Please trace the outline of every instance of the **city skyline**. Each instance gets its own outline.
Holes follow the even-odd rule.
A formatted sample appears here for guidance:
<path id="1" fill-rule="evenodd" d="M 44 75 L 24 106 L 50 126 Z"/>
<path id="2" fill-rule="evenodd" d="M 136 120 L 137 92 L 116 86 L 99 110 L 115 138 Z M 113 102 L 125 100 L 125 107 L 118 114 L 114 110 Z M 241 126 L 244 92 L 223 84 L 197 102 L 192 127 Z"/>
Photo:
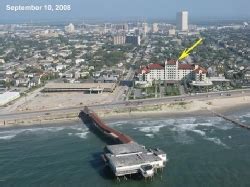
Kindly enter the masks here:
<path id="1" fill-rule="evenodd" d="M 250 13 L 247 8 L 250 7 L 250 2 L 246 0 L 240 0 L 236 2 L 232 0 L 221 0 L 220 2 L 213 0 L 203 2 L 196 0 L 189 2 L 182 0 L 178 3 L 172 0 L 168 1 L 160 0 L 154 1 L 150 0 L 146 2 L 141 0 L 131 1 L 133 0 L 123 1 L 108 0 L 104 2 L 100 0 L 86 0 L 82 1 L 78 0 L 66 0 L 62 1 L 56 0 L 46 0 L 28 1 L 24 2 L 20 0 L 14 0 L 10 1 L 6 1 L 0 2 L 0 22 L 9 21 L 15 22 L 22 21 L 47 21 L 45 20 L 54 21 L 61 21 L 85 19 L 108 20 L 125 20 L 148 19 L 154 19 L 175 20 L 176 13 L 184 10 L 190 12 L 190 21 L 200 21 L 219 20 L 242 19 L 250 19 Z M 66 4 L 71 5 L 72 11 L 52 12 L 46 12 L 42 11 L 38 12 L 18 12 L 6 11 L 6 5 L 25 5 Z"/>

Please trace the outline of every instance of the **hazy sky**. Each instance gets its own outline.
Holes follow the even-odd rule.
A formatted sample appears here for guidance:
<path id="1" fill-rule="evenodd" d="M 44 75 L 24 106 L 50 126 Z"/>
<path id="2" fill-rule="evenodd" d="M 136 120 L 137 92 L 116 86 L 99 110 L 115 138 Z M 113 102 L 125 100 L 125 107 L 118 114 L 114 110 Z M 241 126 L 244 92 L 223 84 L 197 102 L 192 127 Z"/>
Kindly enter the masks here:
<path id="1" fill-rule="evenodd" d="M 190 13 L 190 20 L 215 19 L 231 19 L 250 18 L 250 0 L 0 0 L 0 21 L 31 20 L 52 20 L 50 21 L 77 19 L 82 18 L 113 19 L 148 18 L 159 18 L 169 20 L 175 20 L 176 12 L 182 10 L 188 10 Z M 27 5 L 34 4 L 32 5 L 59 4 L 70 4 L 73 9 L 69 12 L 58 13 L 54 12 L 44 12 L 26 13 L 22 12 L 16 13 L 6 11 L 6 4 L 15 5 Z"/>

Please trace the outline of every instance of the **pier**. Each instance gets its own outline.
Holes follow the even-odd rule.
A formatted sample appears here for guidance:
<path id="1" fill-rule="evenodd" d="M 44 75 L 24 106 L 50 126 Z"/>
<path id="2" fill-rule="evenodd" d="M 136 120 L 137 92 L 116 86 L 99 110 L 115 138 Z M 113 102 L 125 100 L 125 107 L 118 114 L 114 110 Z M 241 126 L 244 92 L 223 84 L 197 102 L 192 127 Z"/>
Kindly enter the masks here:
<path id="1" fill-rule="evenodd" d="M 156 173 L 158 169 L 162 170 L 165 166 L 167 159 L 166 153 L 161 150 L 157 148 L 153 149 L 148 149 L 144 146 L 137 143 L 130 137 L 124 134 L 119 131 L 109 127 L 101 120 L 95 112 L 91 111 L 86 107 L 80 112 L 79 116 L 83 121 L 84 123 L 88 123 L 90 128 L 94 128 L 104 135 L 114 140 L 118 144 L 108 145 L 104 148 L 104 153 L 102 157 L 105 162 L 109 167 L 113 173 L 117 177 L 126 177 L 127 175 L 138 174 L 145 178 L 151 178 Z"/>
<path id="2" fill-rule="evenodd" d="M 213 111 L 211 111 L 214 115 L 222 118 L 234 124 L 235 125 L 240 126 L 238 127 L 244 128 L 248 130 L 250 130 L 250 126 L 244 124 L 236 120 L 226 116 L 217 112 Z"/>
<path id="3" fill-rule="evenodd" d="M 129 143 L 133 142 L 133 139 L 130 137 L 116 130 L 111 128 L 104 123 L 95 112 L 91 111 L 86 107 L 81 111 L 79 115 L 79 117 L 83 119 L 83 121 L 87 121 L 86 120 L 92 123 L 88 123 L 93 126 L 90 126 L 95 128 L 108 137 L 112 138 L 115 142 L 123 144 Z"/>

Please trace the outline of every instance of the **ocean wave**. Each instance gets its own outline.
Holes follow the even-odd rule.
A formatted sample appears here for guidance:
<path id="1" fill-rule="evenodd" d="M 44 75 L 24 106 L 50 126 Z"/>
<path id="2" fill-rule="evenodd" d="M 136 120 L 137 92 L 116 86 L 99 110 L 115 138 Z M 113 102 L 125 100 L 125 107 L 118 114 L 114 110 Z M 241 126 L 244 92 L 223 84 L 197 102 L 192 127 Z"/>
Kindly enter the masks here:
<path id="1" fill-rule="evenodd" d="M 197 119 L 193 117 L 188 117 L 186 118 L 176 119 L 175 123 L 179 123 L 177 124 L 182 123 L 194 123 Z"/>
<path id="2" fill-rule="evenodd" d="M 80 138 L 85 139 L 87 138 L 87 134 L 90 132 L 86 131 L 88 132 L 75 133 L 76 136 Z"/>
<path id="3" fill-rule="evenodd" d="M 192 137 L 187 135 L 186 132 L 178 132 L 178 135 L 176 136 L 174 136 L 174 140 L 179 143 L 184 144 L 190 144 L 194 142 L 194 138 L 192 138 Z"/>
<path id="4" fill-rule="evenodd" d="M 206 132 L 201 130 L 195 130 L 197 129 L 191 131 L 199 134 L 199 135 L 204 136 L 206 135 Z"/>
<path id="5" fill-rule="evenodd" d="M 178 134 L 176 138 L 175 138 L 177 142 L 184 143 L 184 144 L 191 143 L 192 143 L 194 139 L 189 135 L 188 136 L 187 132 L 193 132 L 199 135 L 204 139 L 212 142 L 218 145 L 220 145 L 224 147 L 229 148 L 227 145 L 222 142 L 219 138 L 215 137 L 208 137 L 205 132 L 204 129 L 197 129 L 197 127 L 215 127 L 221 129 L 228 129 L 228 126 L 227 128 L 211 123 L 196 123 L 192 124 L 184 124 L 176 125 L 172 128 L 171 129 L 172 131 L 176 131 Z"/>
<path id="6" fill-rule="evenodd" d="M 250 113 L 248 113 L 238 116 L 240 119 L 243 118 L 250 118 Z"/>
<path id="7" fill-rule="evenodd" d="M 197 133 L 201 134 L 201 130 L 199 130 L 195 129 L 199 126 L 208 127 L 210 127 L 214 125 L 211 123 L 195 123 L 187 124 L 183 123 L 185 124 L 178 124 L 173 127 L 175 128 L 172 128 L 172 130 L 177 131 L 188 131 L 199 132 Z"/>
<path id="8" fill-rule="evenodd" d="M 158 126 L 153 126 L 147 127 L 149 126 L 145 127 L 137 127 L 133 129 L 137 130 L 137 129 L 142 132 L 148 133 L 152 132 L 150 133 L 158 133 L 159 132 L 161 128 L 165 127 L 167 125 L 156 125 Z"/>
<path id="9" fill-rule="evenodd" d="M 186 133 L 189 132 L 193 132 L 199 135 L 204 136 L 206 135 L 205 131 L 203 131 L 195 128 L 200 124 L 179 124 L 181 125 L 176 125 L 169 129 L 172 131 L 173 131 L 177 132 L 177 136 L 175 138 L 176 142 L 177 142 L 185 144 L 189 144 L 194 142 L 194 140 L 191 136 Z M 205 125 L 210 126 L 210 124 L 204 123 L 206 124 L 202 124 Z"/>
<path id="10" fill-rule="evenodd" d="M 165 126 L 169 125 L 173 125 L 174 124 L 176 120 L 174 119 L 162 119 L 154 120 L 150 119 L 152 120 L 139 120 L 135 122 L 135 125 L 138 126 L 158 126 L 160 124 L 164 124 Z"/>
<path id="11" fill-rule="evenodd" d="M 207 137 L 204 139 L 212 142 L 218 145 L 220 145 L 226 148 L 230 148 L 218 138 L 214 137 Z"/>
<path id="12" fill-rule="evenodd" d="M 108 123 L 107 125 L 111 127 L 118 127 L 129 123 L 129 121 L 127 120 L 122 120 L 124 121 L 119 121 Z"/>
<path id="13" fill-rule="evenodd" d="M 0 139 L 1 140 L 9 140 L 15 137 L 17 135 L 4 135 L 2 136 L 1 134 Z"/>
<path id="14" fill-rule="evenodd" d="M 52 127 L 40 127 L 26 128 L 18 129 L 6 130 L 0 131 L 0 140 L 9 140 L 14 138 L 19 135 L 37 134 L 39 135 L 50 132 L 53 133 L 61 131 L 66 129 L 70 130 L 74 130 L 82 132 L 83 130 L 84 132 L 88 129 L 85 127 L 83 127 L 79 125 L 75 126 L 70 126 Z"/>
<path id="15" fill-rule="evenodd" d="M 145 134 L 145 136 L 150 138 L 154 138 L 154 134 Z"/>
<path id="16" fill-rule="evenodd" d="M 72 132 L 66 133 L 70 136 L 76 136 L 80 138 L 85 139 L 87 138 L 87 134 L 89 133 L 89 129 L 85 126 L 73 126 L 68 130 L 74 131 Z"/>

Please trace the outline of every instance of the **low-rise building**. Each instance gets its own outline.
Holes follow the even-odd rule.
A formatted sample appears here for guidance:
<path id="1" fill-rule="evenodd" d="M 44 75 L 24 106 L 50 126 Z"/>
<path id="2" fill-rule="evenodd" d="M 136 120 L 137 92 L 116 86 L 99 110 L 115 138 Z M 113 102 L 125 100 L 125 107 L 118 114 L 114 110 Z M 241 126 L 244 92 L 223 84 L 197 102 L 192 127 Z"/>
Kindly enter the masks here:
<path id="1" fill-rule="evenodd" d="M 20 93 L 18 92 L 5 92 L 1 94 L 0 95 L 0 106 L 2 106 L 20 97 Z"/>

